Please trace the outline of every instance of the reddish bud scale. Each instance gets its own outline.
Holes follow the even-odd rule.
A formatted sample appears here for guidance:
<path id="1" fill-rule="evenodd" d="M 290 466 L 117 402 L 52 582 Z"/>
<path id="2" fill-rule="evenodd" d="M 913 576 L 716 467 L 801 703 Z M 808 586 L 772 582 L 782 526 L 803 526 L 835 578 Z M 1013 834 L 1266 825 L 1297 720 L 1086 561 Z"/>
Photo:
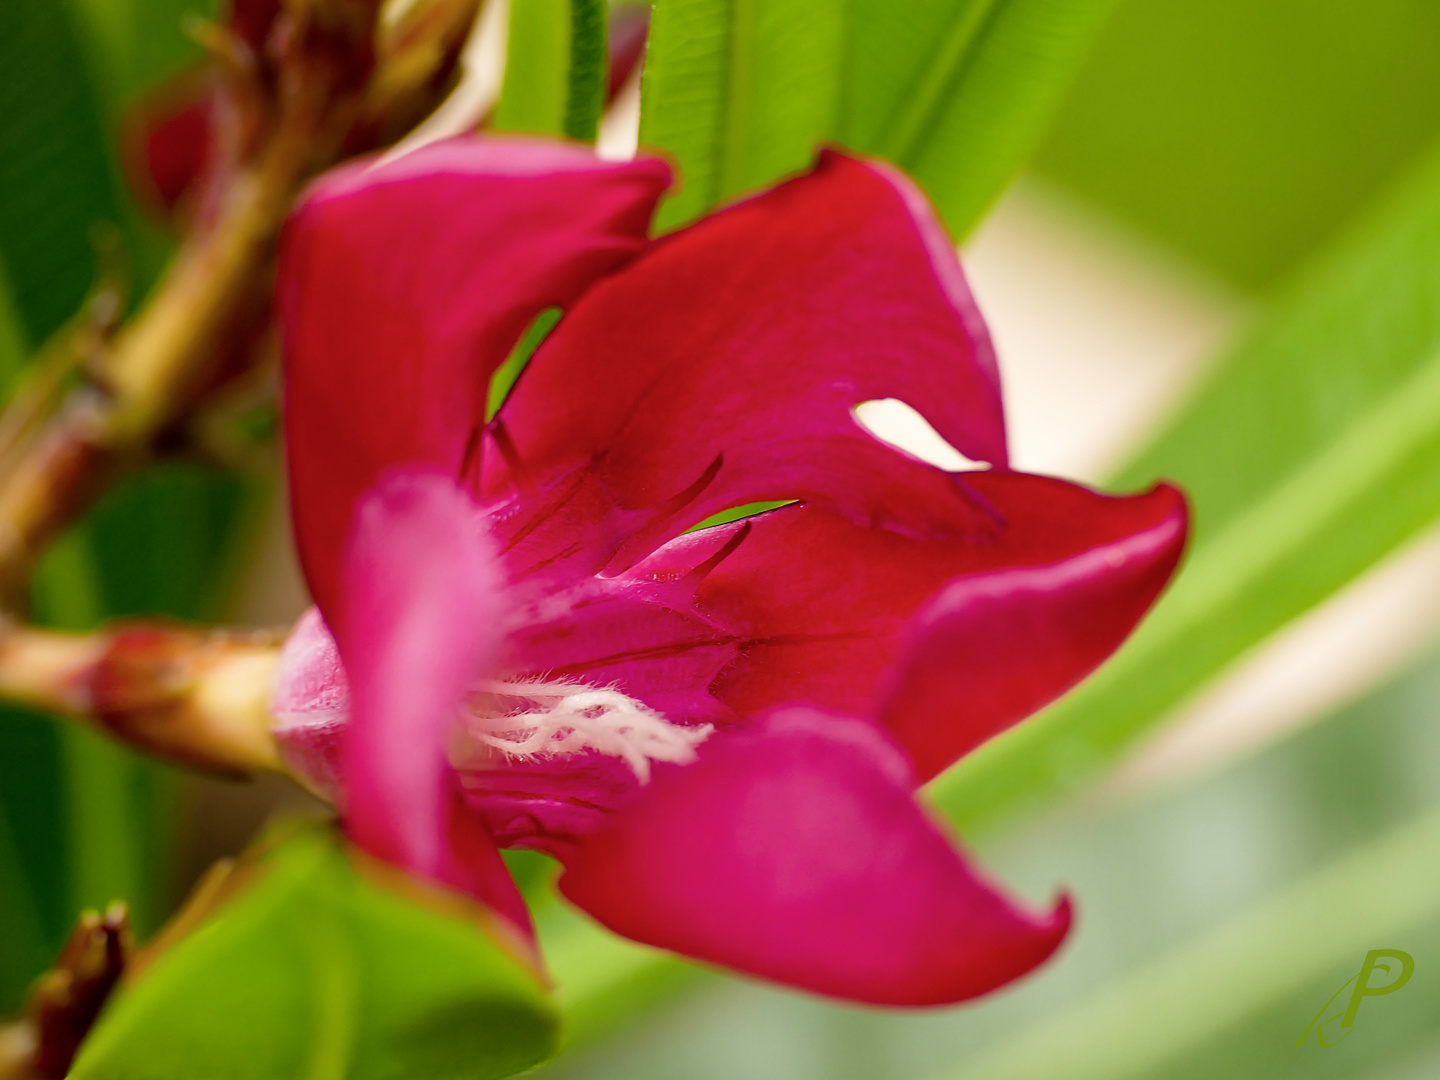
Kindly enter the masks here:
<path id="1" fill-rule="evenodd" d="M 116 629 L 85 680 L 84 694 L 95 722 L 114 736 L 147 752 L 181 764 L 227 775 L 240 775 L 276 768 L 277 761 L 264 705 L 277 652 L 275 639 L 271 636 L 208 632 L 158 623 L 136 623 Z"/>

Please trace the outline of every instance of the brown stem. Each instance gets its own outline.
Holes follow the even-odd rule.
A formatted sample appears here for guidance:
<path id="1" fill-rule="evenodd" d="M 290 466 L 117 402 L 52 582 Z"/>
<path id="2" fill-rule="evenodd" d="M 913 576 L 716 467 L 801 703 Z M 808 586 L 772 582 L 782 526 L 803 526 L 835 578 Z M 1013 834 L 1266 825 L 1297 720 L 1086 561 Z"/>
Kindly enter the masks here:
<path id="1" fill-rule="evenodd" d="M 133 947 L 127 911 L 123 904 L 114 904 L 103 916 L 93 910 L 83 913 L 57 959 L 54 967 L 38 980 L 30 994 L 22 1019 L 0 1027 L 0 1080 L 63 1080 L 80 1046 L 127 966 Z"/>
<path id="2" fill-rule="evenodd" d="M 255 160 L 232 176 L 211 227 L 192 236 L 140 312 L 116 337 L 96 376 L 99 383 L 74 391 L 0 480 L 0 579 L 14 594 L 43 547 L 86 509 L 112 478 L 142 458 L 152 442 L 191 406 L 199 392 L 215 379 L 227 356 L 227 338 L 241 333 L 264 310 L 274 246 L 281 225 L 327 126 L 327 106 L 333 105 L 324 86 L 296 87 L 286 118 Z"/>
<path id="3" fill-rule="evenodd" d="M 464 37 L 475 16 L 478 0 L 419 0 L 398 27 L 377 28 L 379 0 L 310 0 L 288 4 L 258 48 L 232 31 L 212 24 L 199 33 L 216 57 L 225 89 L 216 112 L 228 121 L 215 134 L 220 153 L 207 184 L 202 218 L 139 313 L 107 343 L 86 384 L 57 403 L 44 395 L 48 383 L 14 401 L 0 417 L 0 436 L 23 439 L 0 458 L 0 596 L 16 604 L 39 553 L 116 479 L 144 461 L 156 444 L 224 376 L 250 362 L 253 342 L 267 320 L 275 248 L 281 227 L 304 181 L 337 160 L 398 137 L 439 103 L 454 75 Z"/>

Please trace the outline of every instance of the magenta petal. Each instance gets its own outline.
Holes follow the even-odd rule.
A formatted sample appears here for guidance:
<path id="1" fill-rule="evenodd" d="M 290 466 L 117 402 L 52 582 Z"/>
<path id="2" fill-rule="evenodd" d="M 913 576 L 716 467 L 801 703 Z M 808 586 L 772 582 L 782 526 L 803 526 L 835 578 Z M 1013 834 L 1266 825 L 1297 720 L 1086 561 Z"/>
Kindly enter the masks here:
<path id="1" fill-rule="evenodd" d="M 1128 497 L 1107 496 L 1063 481 L 1015 473 L 967 473 L 968 484 L 1004 522 L 990 541 L 910 538 L 887 530 L 861 528 L 817 507 L 795 506 L 752 518 L 748 537 L 699 585 L 698 612 L 740 639 L 740 656 L 711 687 L 718 698 L 737 713 L 750 715 L 781 704 L 807 702 L 841 712 L 884 717 L 918 761 L 924 778 L 1065 690 L 1115 649 L 1172 574 L 1184 544 L 1186 525 L 1184 500 L 1172 487 Z M 671 575 L 693 565 L 717 528 L 676 540 L 636 567 L 636 573 Z M 1053 581 L 1049 589 L 986 592 L 996 581 Z M 963 632 L 953 604 L 974 589 L 989 599 L 967 608 Z M 927 611 L 922 647 L 906 660 L 907 643 L 918 634 L 913 622 Z M 908 674 L 897 679 L 902 661 Z"/>
<path id="2" fill-rule="evenodd" d="M 569 861 L 559 885 L 567 897 L 615 931 L 643 942 L 815 992 L 876 1004 L 919 1005 L 955 1002 L 987 992 L 1027 972 L 1051 955 L 1071 922 L 1068 901 L 1041 917 L 1024 912 L 970 869 L 943 830 L 915 803 L 905 756 L 869 723 L 804 709 L 788 709 L 707 743 L 697 764 L 667 770 L 620 809 Z"/>
<path id="3" fill-rule="evenodd" d="M 519 903 L 492 843 L 456 818 L 459 792 L 446 758 L 446 741 L 456 721 L 459 706 L 496 657 L 503 637 L 504 581 L 471 501 L 446 478 L 414 472 L 391 475 L 360 501 L 354 528 L 345 549 L 343 605 L 336 623 L 336 637 L 350 678 L 351 716 L 343 752 L 347 829 L 355 841 L 379 858 L 513 912 Z"/>
<path id="4" fill-rule="evenodd" d="M 892 396 L 910 402 L 956 447 L 972 458 L 1003 465 L 1006 459 L 1003 417 L 992 347 L 948 239 L 910 182 L 884 166 L 826 152 L 813 172 L 703 220 L 657 244 L 625 269 L 589 290 L 540 349 L 501 413 L 517 457 L 534 483 L 588 468 L 623 510 L 662 504 L 697 486 L 676 511 L 669 536 L 715 512 L 758 500 L 797 498 L 832 507 L 856 523 L 889 525 L 912 534 L 939 535 L 976 527 L 983 516 L 949 476 L 878 443 L 853 419 L 854 405 Z M 496 467 L 488 492 L 526 481 Z"/>
<path id="5" fill-rule="evenodd" d="M 1154 602 L 1176 568 L 1186 538 L 1186 514 L 1182 497 L 1174 488 L 1162 488 L 1148 497 L 1169 509 L 1149 527 L 1047 565 L 1016 567 L 962 577 L 945 587 L 915 619 L 878 716 L 910 752 L 922 782 L 933 777 L 980 744 L 1047 705 L 1086 676 L 1120 646 Z"/>
<path id="6" fill-rule="evenodd" d="M 534 317 L 548 305 L 568 306 L 589 283 L 629 259 L 642 247 L 655 202 L 669 182 L 669 169 L 656 160 L 609 164 L 578 148 L 532 140 L 461 137 L 427 146 L 390 162 L 356 162 L 327 174 L 309 191 L 285 230 L 278 286 L 285 346 L 286 431 L 298 544 L 312 594 L 326 611 L 334 600 L 335 562 L 357 498 L 389 466 L 425 464 L 456 475 L 483 422 L 489 379 Z"/>

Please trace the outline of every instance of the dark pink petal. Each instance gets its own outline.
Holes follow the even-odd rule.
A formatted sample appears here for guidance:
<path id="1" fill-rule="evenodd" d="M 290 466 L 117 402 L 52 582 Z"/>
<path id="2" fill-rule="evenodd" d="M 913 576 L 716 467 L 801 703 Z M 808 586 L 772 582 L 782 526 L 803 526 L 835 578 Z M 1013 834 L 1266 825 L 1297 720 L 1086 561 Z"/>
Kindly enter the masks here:
<path id="1" fill-rule="evenodd" d="M 793 506 L 751 519 L 749 535 L 699 584 L 698 612 L 739 639 L 739 657 L 710 687 L 720 701 L 741 715 L 799 701 L 857 715 L 883 716 L 918 760 L 926 779 L 960 754 L 1019 720 L 1075 683 L 1118 646 L 1172 574 L 1185 540 L 1184 499 L 1171 487 L 1129 497 L 1106 496 L 1067 482 L 1015 473 L 966 473 L 975 495 L 994 509 L 1004 523 L 993 540 L 922 539 L 856 526 L 819 507 Z M 664 547 L 630 573 L 663 578 L 687 571 L 740 524 L 694 533 Z"/>
<path id="2" fill-rule="evenodd" d="M 327 614 L 335 598 L 335 561 L 356 500 L 387 466 L 424 464 L 458 476 L 478 437 L 491 376 L 535 316 L 549 305 L 569 305 L 590 282 L 628 260 L 641 248 L 655 202 L 669 182 L 669 169 L 656 160 L 606 164 L 580 148 L 534 140 L 461 137 L 427 146 L 390 162 L 358 161 L 328 174 L 311 189 L 286 228 L 278 284 L 286 358 L 286 431 L 298 545 L 312 593 Z"/>
<path id="3" fill-rule="evenodd" d="M 487 491 L 495 494 L 528 483 L 545 490 L 560 477 L 581 474 L 598 482 L 621 511 L 668 504 L 664 535 L 644 538 L 650 548 L 715 512 L 754 501 L 798 498 L 834 508 L 850 520 L 930 536 L 983 529 L 989 521 L 951 477 L 879 443 L 856 422 L 852 409 L 866 400 L 893 397 L 912 403 L 950 443 L 971 458 L 1004 465 L 1006 452 L 998 379 L 989 338 L 945 233 L 908 180 L 886 167 L 826 152 L 813 172 L 714 215 L 663 240 L 625 269 L 587 292 L 538 351 L 501 414 L 519 466 L 487 458 Z M 556 526 L 557 537 L 574 535 L 575 522 Z M 583 515 L 604 513 L 592 494 Z"/>
<path id="4" fill-rule="evenodd" d="M 346 825 L 353 839 L 375 856 L 487 902 L 505 914 L 523 919 L 523 906 L 490 840 L 468 826 L 446 756 L 446 741 L 457 720 L 457 711 L 478 679 L 489 671 L 503 639 L 504 579 L 470 501 L 448 478 L 412 472 L 390 475 L 360 501 L 343 564 L 344 596 L 335 630 L 350 685 L 351 715 L 343 750 Z"/>
<path id="5" fill-rule="evenodd" d="M 1147 529 L 1052 564 L 995 570 L 958 579 L 942 590 L 913 623 L 878 716 L 912 754 L 920 780 L 929 780 L 980 744 L 1050 703 L 1100 665 L 1127 637 L 1154 602 L 1176 569 L 1186 537 L 1186 514 L 1181 496 L 1173 489 L 1159 489 L 1174 505 L 1170 512 Z"/>
<path id="6" fill-rule="evenodd" d="M 643 942 L 814 992 L 882 1005 L 946 1004 L 983 994 L 1031 970 L 1053 952 L 1068 931 L 1071 909 L 1063 899 L 1048 916 L 1025 913 L 970 869 L 943 830 L 913 801 L 911 776 L 903 754 L 872 724 L 806 709 L 788 709 L 706 744 L 697 763 L 667 770 L 621 808 L 571 856 L 559 885 L 567 897 L 615 931 Z"/>

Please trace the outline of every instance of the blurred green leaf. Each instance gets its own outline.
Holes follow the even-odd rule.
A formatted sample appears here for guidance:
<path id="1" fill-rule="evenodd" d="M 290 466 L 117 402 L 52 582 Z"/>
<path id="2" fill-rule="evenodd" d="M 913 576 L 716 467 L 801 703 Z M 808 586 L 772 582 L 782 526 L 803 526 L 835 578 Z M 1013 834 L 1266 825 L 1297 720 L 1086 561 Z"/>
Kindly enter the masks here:
<path id="1" fill-rule="evenodd" d="M 120 183 L 112 137 L 128 100 L 198 54 L 179 26 L 182 13 L 215 7 L 172 0 L 74 0 L 0 5 L 0 283 L 0 384 L 9 385 L 24 356 L 72 315 L 96 276 L 95 228 L 120 225 L 132 274 L 144 285 L 164 248 L 142 226 Z M 22 711 L 0 710 L 0 878 L 8 918 L 0 921 L 0 1008 L 14 1007 L 27 984 L 47 964 L 81 907 L 126 898 L 142 931 L 157 925 L 168 903 L 174 781 L 168 772 L 85 731 L 67 730 Z M 106 615 L 147 612 L 194 616 L 213 611 L 241 500 L 239 489 L 220 473 L 162 469 L 115 496 L 56 550 L 37 575 L 36 616 L 57 625 L 88 627 Z"/>
<path id="2" fill-rule="evenodd" d="M 955 237 L 965 238 L 1033 150 L 1113 2 L 1106 0 L 931 0 L 901 6 L 884 0 L 854 0 L 851 71 L 846 79 L 850 100 L 844 131 L 848 145 L 889 158 L 907 170 L 924 187 Z"/>
<path id="3" fill-rule="evenodd" d="M 93 64 L 104 89 L 104 98 L 116 115 L 139 96 L 153 89 L 158 82 L 180 73 L 203 59 L 203 49 L 184 29 L 188 19 L 215 19 L 220 9 L 219 0 L 67 0 L 93 56 Z"/>
<path id="4" fill-rule="evenodd" d="M 254 877 L 198 930 L 168 950 L 111 1004 L 70 1074 L 76 1080 L 254 1080 L 301 1076 L 311 1080 L 481 1080 L 512 1075 L 550 1054 L 557 1030 L 555 1012 L 537 979 L 503 941 L 473 923 L 404 900 L 358 874 L 329 825 L 297 830 L 264 856 Z"/>
<path id="5" fill-rule="evenodd" d="M 607 68 L 606 13 L 604 0 L 512 0 L 504 84 L 493 118 L 493 129 L 594 140 L 603 108 Z"/>
<path id="6" fill-rule="evenodd" d="M 890 158 L 917 177 L 956 236 L 968 234 L 1032 149 L 1106 12 L 1111 0 L 920 0 L 902 5 L 884 0 L 660 0 L 655 10 L 642 90 L 641 145 L 666 150 L 680 166 L 682 190 L 661 208 L 660 223 L 666 228 L 694 218 L 717 203 L 805 167 L 821 142 L 838 139 L 854 149 Z"/>
<path id="7" fill-rule="evenodd" d="M 1371 0 L 1365 3 L 1316 3 L 1311 0 L 1121 0 L 1066 95 L 1036 160 L 1044 175 L 1243 287 L 1267 287 L 1281 279 L 1417 158 L 1440 129 L 1440 6 L 1409 0 Z"/>
<path id="8" fill-rule="evenodd" d="M 556 898 L 551 888 L 533 903 L 539 936 L 565 1023 L 564 1035 L 566 1047 L 583 1046 L 619 1028 L 698 983 L 707 975 L 704 969 L 663 952 L 640 945 L 609 932 Z"/>
<path id="9" fill-rule="evenodd" d="M 121 199 L 107 144 L 107 128 L 94 78 L 66 3 L 49 2 L 0 4 L 0 38 L 4 51 L 0 66 L 0 254 L 28 345 L 36 347 L 73 314 L 95 277 L 92 229 L 98 221 L 120 222 Z"/>
<path id="10" fill-rule="evenodd" d="M 1440 156 L 1436 156 L 1302 277 L 1225 357 L 1210 381 L 1120 480 L 1127 487 L 1161 476 L 1173 477 L 1191 491 L 1197 520 L 1193 553 L 1176 584 L 1120 655 L 1080 689 L 1040 716 L 983 748 L 934 785 L 937 803 L 966 827 L 984 826 L 1077 789 L 1245 651 L 1355 578 L 1440 515 Z"/>
<path id="11" fill-rule="evenodd" d="M 1198 1052 L 1279 1002 L 1295 1007 L 1294 1035 L 1276 1047 L 1273 1028 L 1266 1076 L 1352 1077 L 1375 1053 L 1363 1040 L 1316 1058 L 1317 1046 L 1294 1047 L 1311 1014 L 1325 1003 L 1324 991 L 1315 1001 L 1315 985 L 1336 986 L 1355 973 L 1368 950 L 1406 943 L 1423 927 L 1427 942 L 1436 940 L 1440 910 L 1440 812 L 1432 809 L 1375 840 L 1364 844 L 1201 937 L 1167 953 L 1105 989 L 1024 1030 L 992 1052 L 944 1076 L 974 1080 L 1129 1080 L 1133 1078 L 1236 1075 L 1233 1071 L 1197 1072 L 1185 1067 Z M 1409 1002 L 1428 1012 L 1434 999 L 1411 985 Z M 1352 1033 L 1377 1020 L 1365 1015 Z"/>
<path id="12" fill-rule="evenodd" d="M 680 191 L 662 206 L 658 219 L 662 229 L 685 223 L 723 200 L 809 165 L 817 145 L 834 135 L 839 118 L 847 13 L 846 4 L 824 0 L 659 0 L 654 9 L 642 83 L 641 146 L 664 150 L 679 167 Z"/>

